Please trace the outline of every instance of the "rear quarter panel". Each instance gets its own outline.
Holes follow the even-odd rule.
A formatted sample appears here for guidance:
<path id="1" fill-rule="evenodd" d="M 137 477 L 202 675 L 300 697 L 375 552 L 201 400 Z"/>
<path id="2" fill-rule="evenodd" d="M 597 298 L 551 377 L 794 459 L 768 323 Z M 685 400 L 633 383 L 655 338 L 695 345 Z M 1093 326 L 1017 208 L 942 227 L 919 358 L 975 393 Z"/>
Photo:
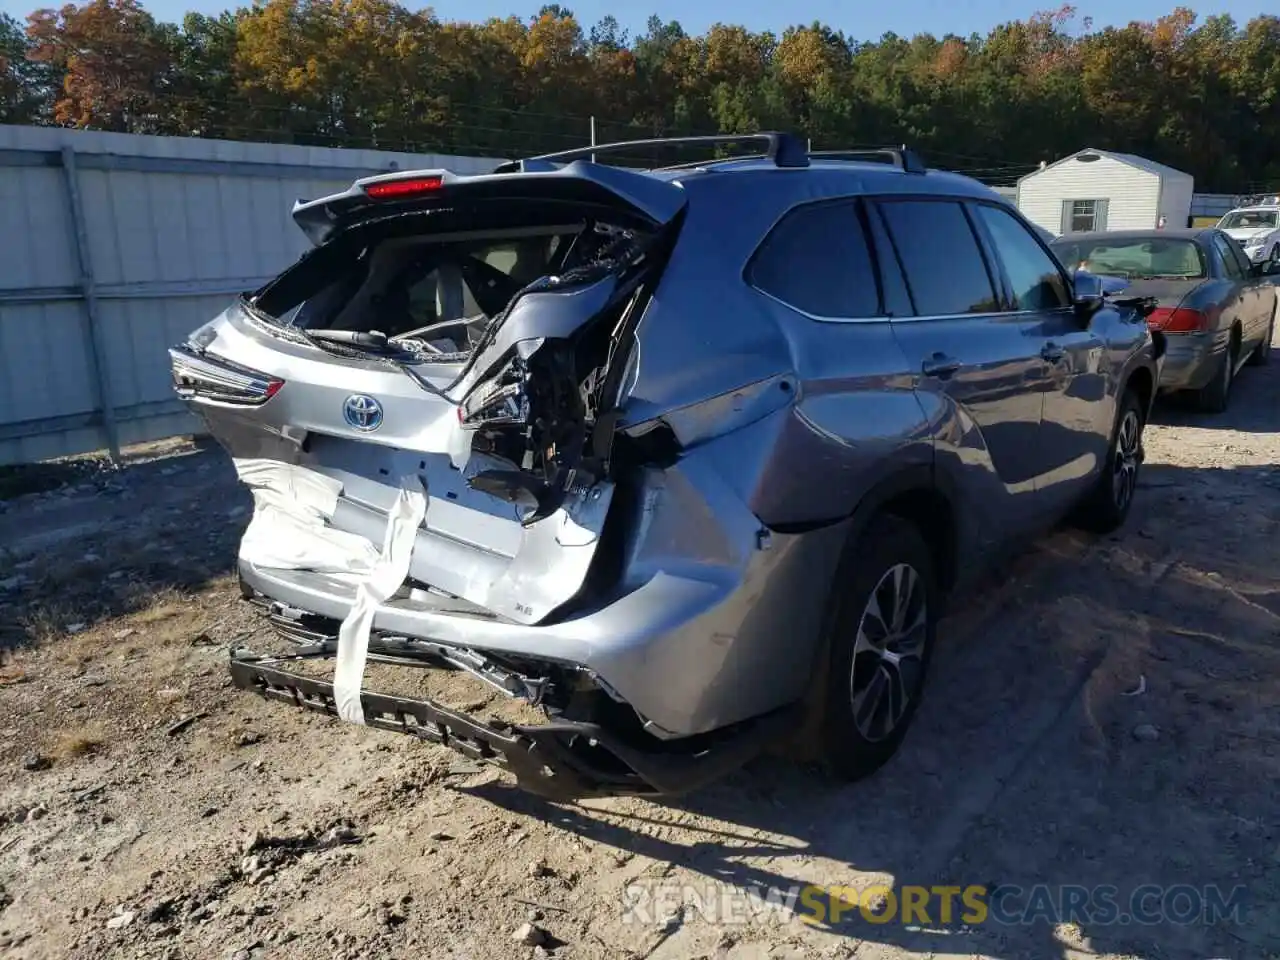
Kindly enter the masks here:
<path id="1" fill-rule="evenodd" d="M 804 201 L 858 194 L 862 188 L 856 176 L 767 170 L 708 175 L 690 182 L 687 218 L 674 256 L 638 330 L 639 366 L 627 405 L 625 422 L 635 423 L 733 393 L 748 384 L 785 377 L 795 396 L 785 407 L 746 428 L 734 431 L 714 441 L 714 456 L 728 480 L 763 522 L 780 526 L 814 524 L 849 515 L 869 486 L 889 470 L 931 462 L 932 446 L 924 416 L 913 390 L 914 379 L 887 321 L 823 321 L 808 316 L 748 286 L 742 273 L 761 240 L 788 210 Z"/>

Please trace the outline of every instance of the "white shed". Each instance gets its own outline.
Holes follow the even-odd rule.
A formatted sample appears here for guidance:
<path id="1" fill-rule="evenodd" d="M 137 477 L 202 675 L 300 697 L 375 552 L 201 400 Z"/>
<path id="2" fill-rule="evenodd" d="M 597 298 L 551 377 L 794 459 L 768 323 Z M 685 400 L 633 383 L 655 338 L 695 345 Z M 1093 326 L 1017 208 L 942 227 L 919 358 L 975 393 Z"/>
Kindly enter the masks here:
<path id="1" fill-rule="evenodd" d="M 1195 182 L 1191 175 L 1135 155 L 1087 148 L 1019 179 L 1016 204 L 1025 217 L 1056 235 L 1095 230 L 1149 229 L 1159 227 L 1162 216 L 1169 229 L 1188 226 Z"/>

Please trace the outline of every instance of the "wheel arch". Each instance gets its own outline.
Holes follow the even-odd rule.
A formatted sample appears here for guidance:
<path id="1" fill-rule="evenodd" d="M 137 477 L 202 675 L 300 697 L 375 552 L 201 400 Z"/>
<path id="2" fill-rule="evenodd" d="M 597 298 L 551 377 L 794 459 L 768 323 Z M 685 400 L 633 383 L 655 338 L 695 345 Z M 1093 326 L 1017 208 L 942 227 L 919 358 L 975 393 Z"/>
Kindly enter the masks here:
<path id="1" fill-rule="evenodd" d="M 847 542 L 854 545 L 877 517 L 888 514 L 913 524 L 925 541 L 935 562 L 935 573 L 945 609 L 947 596 L 957 580 L 961 539 L 959 535 L 956 490 L 929 463 L 904 466 L 883 477 L 864 493 L 848 517 Z M 804 759 L 815 759 L 812 750 L 818 739 L 816 733 L 823 714 L 830 640 L 836 605 L 828 601 L 828 609 L 821 639 L 815 646 L 815 658 L 811 672 L 804 719 L 792 744 Z M 842 579 L 849 562 L 847 551 L 836 571 L 835 581 Z"/>
<path id="2" fill-rule="evenodd" d="M 1124 385 L 1124 391 L 1134 390 L 1138 393 L 1142 406 L 1144 419 L 1148 419 L 1155 399 L 1156 389 L 1156 378 L 1151 369 L 1144 365 L 1136 368 L 1130 373 Z"/>
<path id="3" fill-rule="evenodd" d="M 849 541 L 856 541 L 875 517 L 882 514 L 891 514 L 913 524 L 929 546 L 935 565 L 935 574 L 945 594 L 955 583 L 958 566 L 959 539 L 955 506 L 955 492 L 939 475 L 931 464 L 918 464 L 903 467 L 881 479 L 865 493 L 852 512 L 849 533 Z"/>

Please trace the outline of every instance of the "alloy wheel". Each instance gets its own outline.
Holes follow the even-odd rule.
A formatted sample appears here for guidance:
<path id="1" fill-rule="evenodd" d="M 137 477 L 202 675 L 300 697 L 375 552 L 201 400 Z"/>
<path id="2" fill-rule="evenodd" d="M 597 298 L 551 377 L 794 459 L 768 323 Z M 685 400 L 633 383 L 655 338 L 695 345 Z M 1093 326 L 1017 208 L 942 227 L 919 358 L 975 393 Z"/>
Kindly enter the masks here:
<path id="1" fill-rule="evenodd" d="M 1131 409 L 1125 412 L 1118 431 L 1113 470 L 1113 492 L 1116 507 L 1122 511 L 1126 509 L 1135 491 L 1139 464 L 1140 430 L 1139 415 Z"/>
<path id="2" fill-rule="evenodd" d="M 852 714 L 859 733 L 868 741 L 875 742 L 888 738 L 898 726 L 918 693 L 923 677 L 923 659 L 927 638 L 928 610 L 924 581 L 913 566 L 903 563 L 891 567 L 882 577 L 870 595 L 859 622 L 854 650 L 850 684 Z"/>

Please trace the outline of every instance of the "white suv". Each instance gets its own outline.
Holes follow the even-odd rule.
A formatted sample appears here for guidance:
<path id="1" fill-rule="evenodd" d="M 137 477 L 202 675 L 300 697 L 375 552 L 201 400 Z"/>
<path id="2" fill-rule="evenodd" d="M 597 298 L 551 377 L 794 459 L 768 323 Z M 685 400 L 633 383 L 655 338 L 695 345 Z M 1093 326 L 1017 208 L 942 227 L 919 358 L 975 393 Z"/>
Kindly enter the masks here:
<path id="1" fill-rule="evenodd" d="M 1240 207 L 1229 212 L 1217 223 L 1217 228 L 1223 231 L 1240 243 L 1249 259 L 1256 264 L 1268 260 L 1280 263 L 1280 205 L 1274 201 L 1268 204 Z"/>

